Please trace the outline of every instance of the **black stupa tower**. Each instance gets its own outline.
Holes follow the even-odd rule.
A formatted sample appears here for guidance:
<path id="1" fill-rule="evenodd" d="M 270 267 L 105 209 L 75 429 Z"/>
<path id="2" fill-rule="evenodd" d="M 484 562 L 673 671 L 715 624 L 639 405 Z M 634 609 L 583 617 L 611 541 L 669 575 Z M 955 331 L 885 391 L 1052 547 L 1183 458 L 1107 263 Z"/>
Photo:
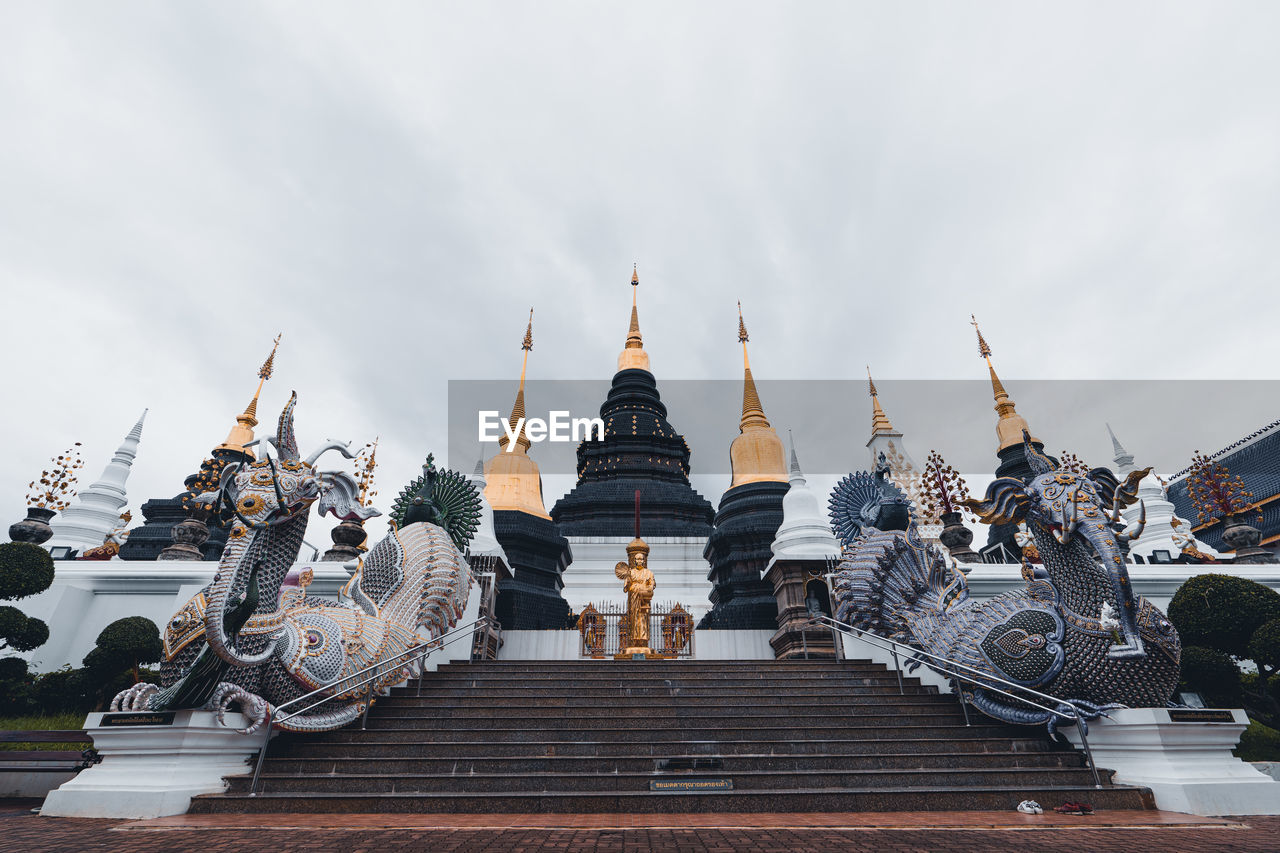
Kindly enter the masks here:
<path id="1" fill-rule="evenodd" d="M 777 625 L 777 603 L 772 584 L 762 579 L 772 554 L 771 546 L 783 518 L 782 500 L 790 486 L 782 442 L 764 414 L 747 359 L 747 333 L 740 312 L 739 339 L 743 344 L 744 366 L 744 386 L 740 433 L 731 444 L 730 455 L 733 481 L 722 497 L 715 519 L 715 528 L 703 552 L 710 565 L 709 580 L 714 584 L 710 597 L 713 606 L 697 627 L 707 629 L 775 629 Z"/>
<path id="2" fill-rule="evenodd" d="M 633 303 L 629 331 L 608 396 L 599 410 L 604 424 L 603 439 L 591 436 L 577 447 L 577 485 L 554 505 L 550 514 L 563 536 L 629 536 L 633 532 L 635 495 L 640 494 L 640 522 L 648 537 L 707 537 L 711 532 L 713 509 L 710 503 L 693 489 L 689 480 L 690 452 L 683 436 L 667 421 L 667 410 L 661 399 L 640 334 L 635 297 L 639 273 L 633 272 Z"/>
<path id="3" fill-rule="evenodd" d="M 572 560 L 569 542 L 559 531 L 544 507 L 540 471 L 527 452 L 531 443 L 519 421 L 525 417 L 524 387 L 528 356 L 532 346 L 532 310 L 523 343 L 524 357 L 519 387 L 510 418 L 510 432 L 516 434 L 514 447 L 508 452 L 509 441 L 505 434 L 499 438 L 499 451 L 485 466 L 485 495 L 493 509 L 495 536 L 507 556 L 513 576 L 497 582 L 496 616 L 503 627 L 511 631 L 570 628 L 570 609 L 562 594 L 563 585 L 562 574 Z"/>

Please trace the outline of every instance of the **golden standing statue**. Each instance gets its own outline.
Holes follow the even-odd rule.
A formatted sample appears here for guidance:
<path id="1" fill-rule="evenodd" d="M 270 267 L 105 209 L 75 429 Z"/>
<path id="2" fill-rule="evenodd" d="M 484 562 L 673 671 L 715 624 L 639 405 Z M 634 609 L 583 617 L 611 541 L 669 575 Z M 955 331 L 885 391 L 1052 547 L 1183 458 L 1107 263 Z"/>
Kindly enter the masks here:
<path id="1" fill-rule="evenodd" d="M 627 595 L 626 629 L 627 645 L 617 657 L 628 658 L 634 655 L 654 656 L 649 644 L 649 633 L 650 609 L 655 587 L 654 575 L 646 565 L 650 547 L 638 536 L 627 546 L 628 562 L 617 562 L 615 569 L 616 576 L 624 582 L 624 590 Z"/>

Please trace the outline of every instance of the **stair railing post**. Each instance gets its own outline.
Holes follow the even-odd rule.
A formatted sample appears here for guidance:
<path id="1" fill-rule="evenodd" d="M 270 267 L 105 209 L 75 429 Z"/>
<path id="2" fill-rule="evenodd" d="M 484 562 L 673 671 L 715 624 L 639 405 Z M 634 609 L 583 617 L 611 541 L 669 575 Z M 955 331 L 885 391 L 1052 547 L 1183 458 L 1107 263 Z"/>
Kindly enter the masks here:
<path id="1" fill-rule="evenodd" d="M 964 718 L 966 727 L 971 726 L 971 723 L 966 701 L 963 692 L 962 685 L 958 679 L 953 679 L 953 684 L 957 693 Z"/>
<path id="2" fill-rule="evenodd" d="M 900 695 L 905 695 L 905 691 L 902 676 L 897 650 L 895 646 L 891 652 L 900 693 Z"/>
<path id="3" fill-rule="evenodd" d="M 257 788 L 266 753 L 269 746 L 271 736 L 274 723 L 274 711 L 269 711 L 268 716 L 264 740 L 256 762 L 249 793 L 250 798 L 256 796 Z"/>
<path id="4" fill-rule="evenodd" d="M 1101 783 L 1100 778 L 1092 752 L 1087 737 L 1087 724 L 1077 713 L 1076 722 L 1077 728 L 1080 734 L 1083 748 L 1093 777 L 1095 788 L 1100 789 L 1103 787 Z"/>

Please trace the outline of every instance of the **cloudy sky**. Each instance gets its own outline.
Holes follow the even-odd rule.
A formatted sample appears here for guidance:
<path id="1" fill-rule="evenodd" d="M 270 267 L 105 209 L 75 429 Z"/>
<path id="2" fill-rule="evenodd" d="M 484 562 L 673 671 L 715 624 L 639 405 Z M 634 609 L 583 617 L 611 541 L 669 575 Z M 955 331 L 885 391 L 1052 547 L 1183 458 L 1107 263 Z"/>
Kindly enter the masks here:
<path id="1" fill-rule="evenodd" d="M 738 378 L 735 301 L 741 299 L 752 336 L 752 366 L 759 379 L 859 379 L 870 362 L 886 396 L 893 379 L 984 379 L 968 316 L 977 313 L 1011 393 L 1035 379 L 1274 380 L 1280 210 L 1280 8 L 1262 3 L 933 4 L 565 3 L 8 3 L 0 5 L 0 288 L 0 341 L 8 371 L 0 498 L 5 520 L 21 518 L 25 486 L 53 453 L 82 440 L 89 482 L 144 407 L 151 409 L 129 490 L 134 501 L 175 492 L 248 401 L 274 334 L 284 337 L 260 410 L 267 422 L 296 388 L 301 442 L 381 437 L 385 496 L 432 450 L 445 451 L 449 380 L 516 378 L 527 310 L 537 308 L 531 377 L 607 380 L 626 331 L 632 262 L 639 262 L 643 334 L 659 380 Z M 1169 417 L 1128 418 L 1129 448 L 1173 469 L 1194 449 L 1212 450 L 1275 418 L 1273 385 L 1261 381 L 1214 404 L 1214 416 L 1188 426 L 1179 411 L 1200 406 L 1197 390 L 1168 391 Z M 959 441 L 956 422 L 982 424 L 976 440 L 993 444 L 989 396 L 976 395 L 971 412 L 900 422 L 917 452 Z M 1110 455 L 1099 411 L 1091 429 L 1045 439 L 1101 463 Z M 672 411 L 678 428 L 713 415 Z M 849 467 L 862 467 L 864 432 L 852 446 Z"/>

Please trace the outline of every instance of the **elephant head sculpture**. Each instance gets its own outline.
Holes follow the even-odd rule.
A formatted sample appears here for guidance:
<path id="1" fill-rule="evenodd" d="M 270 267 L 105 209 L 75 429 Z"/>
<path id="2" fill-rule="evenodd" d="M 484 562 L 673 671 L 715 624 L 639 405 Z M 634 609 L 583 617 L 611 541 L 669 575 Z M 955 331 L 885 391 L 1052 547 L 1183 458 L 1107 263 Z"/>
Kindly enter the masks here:
<path id="1" fill-rule="evenodd" d="M 1029 434 L 1024 430 L 1022 443 L 1035 476 L 1027 484 L 1016 478 L 1002 477 L 991 482 L 983 499 L 964 501 L 984 522 L 988 524 L 1025 522 L 1036 542 L 1047 571 L 1065 597 L 1075 594 L 1077 589 L 1087 586 L 1072 578 L 1054 576 L 1065 572 L 1067 550 L 1085 546 L 1092 554 L 1093 562 L 1107 577 L 1112 600 L 1100 603 L 1116 612 L 1118 641 L 1107 652 L 1112 659 L 1141 657 L 1146 654 L 1137 624 L 1139 608 L 1125 564 L 1121 543 L 1140 536 L 1145 522 L 1145 506 L 1141 506 L 1139 522 L 1133 532 L 1117 530 L 1121 509 L 1135 502 L 1139 482 L 1151 469 L 1132 471 L 1122 483 L 1106 468 L 1093 469 L 1082 475 L 1062 469 L 1031 445 Z"/>
<path id="2" fill-rule="evenodd" d="M 345 443 L 329 441 L 304 459 L 299 455 L 292 419 L 297 397 L 294 392 L 280 417 L 273 442 L 278 458 L 271 458 L 263 444 L 262 458 L 250 463 L 229 465 L 224 469 L 217 490 L 194 496 L 192 502 L 231 514 L 233 521 L 218 571 L 208 592 L 204 619 L 205 637 L 211 649 L 222 659 L 236 666 L 252 666 L 270 658 L 280 637 L 283 614 L 278 607 L 278 594 L 286 572 L 301 544 L 312 503 L 342 520 L 371 518 L 380 512 L 360 504 L 357 483 L 348 473 L 316 471 L 316 462 L 325 451 L 337 450 L 349 459 L 354 457 Z M 223 629 L 228 601 L 244 595 L 254 566 L 265 566 L 257 580 L 261 591 L 258 608 L 233 638 Z"/>

